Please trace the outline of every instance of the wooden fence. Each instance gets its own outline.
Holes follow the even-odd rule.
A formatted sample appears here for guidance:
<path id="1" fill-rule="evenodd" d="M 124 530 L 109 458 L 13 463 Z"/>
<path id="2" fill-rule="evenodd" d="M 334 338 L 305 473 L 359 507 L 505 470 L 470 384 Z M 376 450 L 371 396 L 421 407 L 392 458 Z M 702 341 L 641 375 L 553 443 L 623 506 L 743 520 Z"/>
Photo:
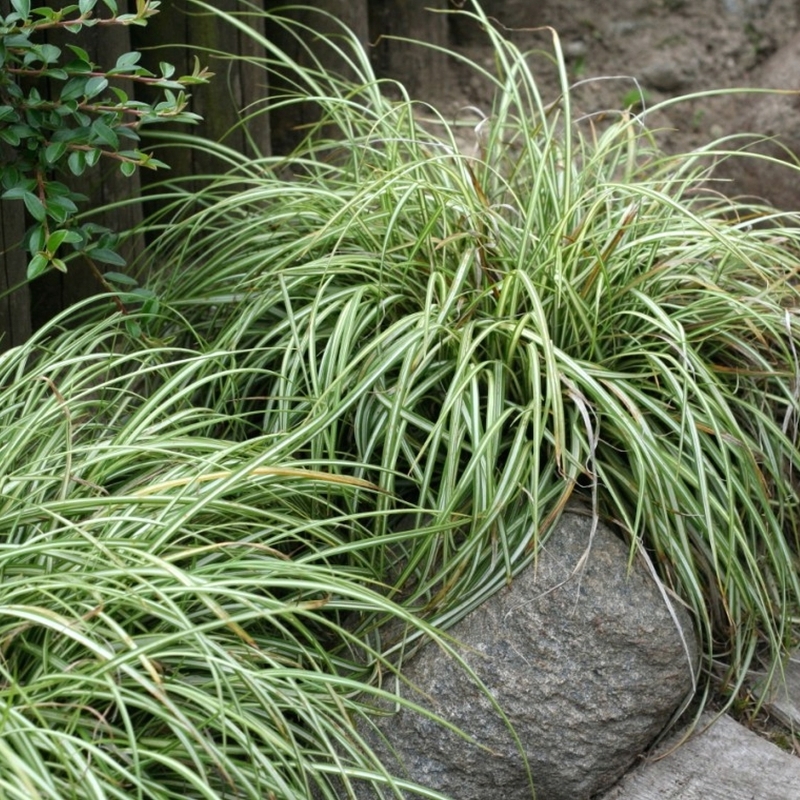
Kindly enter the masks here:
<path id="1" fill-rule="evenodd" d="M 322 10 L 348 25 L 368 47 L 377 74 L 402 80 L 413 94 L 428 80 L 443 81 L 446 69 L 444 57 L 433 49 L 416 47 L 383 37 L 405 37 L 445 45 L 451 41 L 449 15 L 435 13 L 429 9 L 446 9 L 450 0 L 310 0 L 311 10 L 295 10 L 291 13 L 323 34 L 333 32 L 335 23 L 314 10 Z M 143 64 L 164 60 L 177 65 L 178 74 L 190 73 L 194 47 L 220 52 L 262 56 L 252 38 L 212 17 L 197 14 L 186 0 L 165 0 L 146 28 L 85 28 L 77 39 L 67 34 L 67 41 L 80 44 L 100 66 L 112 66 L 120 53 L 143 49 Z M 27 223 L 23 204 L 17 201 L 0 201 L 0 350 L 23 342 L 36 328 L 76 300 L 97 290 L 97 283 L 88 270 L 71 261 L 69 274 L 49 273 L 29 284 L 25 282 L 26 254 L 19 248 Z M 203 59 L 218 76 L 207 86 L 194 87 L 192 109 L 204 117 L 197 134 L 221 141 L 245 154 L 255 147 L 263 154 L 285 151 L 308 110 L 298 105 L 271 116 L 261 115 L 246 131 L 239 127 L 234 133 L 240 110 L 267 97 L 271 87 L 264 71 L 243 61 L 217 61 Z M 141 177 L 124 178 L 114 168 L 106 173 L 96 170 L 82 178 L 77 188 L 89 197 L 90 208 L 139 194 Z M 201 150 L 175 149 L 167 156 L 174 175 L 203 174 L 210 166 Z M 302 62 L 304 55 L 279 25 L 252 18 L 254 24 L 260 25 L 268 39 Z M 100 221 L 116 230 L 128 229 L 141 218 L 141 206 L 129 205 L 109 219 Z M 228 12 L 243 8 L 236 0 L 214 0 L 214 6 Z M 274 0 L 260 0 L 259 7 L 272 12 L 281 4 Z M 10 14 L 10 0 L 0 0 L 0 14 Z M 126 0 L 119 0 L 120 13 L 124 11 Z"/>

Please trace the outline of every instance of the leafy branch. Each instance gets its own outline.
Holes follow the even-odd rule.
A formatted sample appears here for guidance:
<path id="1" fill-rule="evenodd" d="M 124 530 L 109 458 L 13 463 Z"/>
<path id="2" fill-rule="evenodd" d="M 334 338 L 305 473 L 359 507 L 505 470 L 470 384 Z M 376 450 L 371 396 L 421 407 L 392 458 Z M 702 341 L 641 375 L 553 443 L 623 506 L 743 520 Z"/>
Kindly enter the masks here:
<path id="1" fill-rule="evenodd" d="M 143 25 L 158 12 L 158 0 L 137 0 L 135 13 L 119 14 L 116 0 L 102 0 L 106 16 L 96 16 L 97 0 L 84 0 L 57 10 L 45 7 L 31 8 L 31 0 L 11 0 L 12 13 L 0 19 L 0 146 L 3 156 L 0 166 L 0 188 L 4 199 L 21 200 L 33 221 L 23 241 L 29 256 L 27 275 L 30 280 L 52 268 L 67 272 L 67 261 L 78 255 L 84 255 L 105 287 L 109 286 L 94 262 L 123 266 L 125 262 L 116 247 L 116 235 L 94 223 L 77 223 L 78 204 L 86 198 L 57 178 L 63 175 L 79 176 L 105 158 L 117 161 L 124 176 L 132 176 L 138 167 L 152 169 L 167 168 L 166 164 L 139 149 L 139 130 L 143 125 L 163 122 L 196 123 L 200 116 L 187 110 L 190 96 L 185 87 L 207 83 L 213 75 L 196 60 L 191 74 L 176 77 L 174 65 L 161 61 L 157 74 L 140 65 L 140 52 L 123 53 L 111 69 L 94 64 L 85 48 L 71 44 L 63 48 L 34 39 L 36 35 L 55 28 L 78 34 L 84 27 L 119 25 Z M 122 88 L 125 81 L 161 89 L 160 98 L 151 103 L 133 98 Z M 52 87 L 46 98 L 36 86 L 45 79 Z M 72 253 L 64 256 L 64 246 L 72 246 Z"/>

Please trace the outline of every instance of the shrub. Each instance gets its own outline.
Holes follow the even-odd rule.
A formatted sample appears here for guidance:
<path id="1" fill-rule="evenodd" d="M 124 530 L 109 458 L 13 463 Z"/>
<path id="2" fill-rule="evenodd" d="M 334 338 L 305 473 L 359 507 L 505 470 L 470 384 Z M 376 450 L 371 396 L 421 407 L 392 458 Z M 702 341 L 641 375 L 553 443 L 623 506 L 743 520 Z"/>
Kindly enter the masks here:
<path id="1" fill-rule="evenodd" d="M 317 101 L 324 117 L 293 155 L 236 164 L 195 197 L 173 182 L 174 203 L 151 228 L 161 236 L 144 265 L 161 306 L 133 313 L 139 337 L 118 317 L 84 303 L 85 322 L 57 337 L 58 323 L 0 359 L 0 493 L 3 714 L 16 722 L 3 730 L 0 785 L 8 796 L 199 797 L 333 796 L 328 775 L 367 775 L 401 793 L 404 783 L 384 773 L 354 731 L 363 692 L 394 694 L 379 683 L 417 636 L 439 633 L 530 564 L 566 504 L 578 499 L 616 527 L 664 585 L 693 610 L 705 646 L 703 689 L 726 683 L 735 692 L 757 655 L 776 667 L 797 620 L 797 287 L 799 235 L 795 217 L 724 198 L 706 188 L 709 158 L 733 157 L 723 142 L 676 158 L 660 153 L 640 118 L 623 112 L 606 127 L 587 128 L 571 117 L 569 90 L 555 37 L 554 58 L 564 92 L 550 103 L 540 96 L 525 56 L 492 30 L 476 6 L 497 53 L 496 105 L 474 129 L 477 155 L 460 152 L 453 126 L 422 103 L 388 101 L 363 50 L 348 33 L 327 42 L 360 69 L 361 82 L 345 82 L 317 68 L 299 69 L 264 41 L 270 67 L 289 69 L 298 91 L 272 103 Z M 381 636 L 392 617 L 406 633 L 398 643 Z M 438 124 L 436 136 L 419 119 L 422 112 Z M 257 37 L 238 16 L 225 20 Z"/>
<path id="2" fill-rule="evenodd" d="M 214 382 L 227 373 L 232 385 L 254 378 L 228 354 L 164 346 L 142 347 L 119 318 L 92 308 L 96 320 L 73 327 L 79 306 L 61 314 L 71 329 L 59 337 L 52 329 L 0 357 L 0 716 L 0 795 L 11 800 L 82 798 L 281 798 L 325 796 L 328 774 L 374 774 L 376 782 L 390 780 L 351 727 L 364 708 L 364 695 L 394 699 L 374 678 L 396 669 L 364 631 L 387 617 L 439 637 L 409 611 L 387 599 L 369 567 L 369 551 L 387 544 L 371 534 L 377 526 L 376 487 L 333 467 L 293 457 L 290 441 L 277 453 L 274 437 L 262 436 L 243 444 L 220 440 L 218 432 L 231 418 L 222 398 L 218 409 L 197 407 L 191 400 L 210 386 L 207 369 L 216 362 Z"/>
<path id="3" fill-rule="evenodd" d="M 58 178 L 61 174 L 79 176 L 105 158 L 117 161 L 123 174 L 130 177 L 139 166 L 154 169 L 168 166 L 138 148 L 140 126 L 164 121 L 195 122 L 199 117 L 187 110 L 186 86 L 205 83 L 212 75 L 197 64 L 192 75 L 176 77 L 172 65 L 161 61 L 159 76 L 140 65 L 141 52 L 121 53 L 114 66 L 105 68 L 93 63 L 86 49 L 72 44 L 63 49 L 39 39 L 44 31 L 58 30 L 75 34 L 94 26 L 146 25 L 161 4 L 154 0 L 137 0 L 135 13 L 118 13 L 117 0 L 103 0 L 106 15 L 94 13 L 99 0 L 84 0 L 74 5 L 31 7 L 30 0 L 10 0 L 13 11 L 0 20 L 0 143 L 6 144 L 0 175 L 3 198 L 21 200 L 34 223 L 25 236 L 25 246 L 30 255 L 26 276 L 31 280 L 52 267 L 66 273 L 69 257 L 62 246 L 71 245 L 74 253 L 85 256 L 105 288 L 111 288 L 95 266 L 95 261 L 121 266 L 126 263 L 116 251 L 115 235 L 92 222 L 77 222 L 78 204 L 86 198 Z M 133 99 L 121 88 L 125 81 L 159 88 L 164 93 L 153 104 Z"/>
<path id="4" fill-rule="evenodd" d="M 380 508 L 402 499 L 452 530 L 413 541 L 401 581 L 414 579 L 412 602 L 441 624 L 467 612 L 527 564 L 565 504 L 578 496 L 613 525 L 694 613 L 705 645 L 707 674 L 737 688 L 757 652 L 774 665 L 790 636 L 800 591 L 797 568 L 797 270 L 800 251 L 796 216 L 721 196 L 709 178 L 718 159 L 740 157 L 725 140 L 684 155 L 662 154 L 642 117 L 623 111 L 608 125 L 572 119 L 568 81 L 556 37 L 553 62 L 562 80 L 562 94 L 548 103 L 540 94 L 526 56 L 492 30 L 477 8 L 495 48 L 497 75 L 472 65 L 496 85 L 496 104 L 472 130 L 476 153 L 460 152 L 455 127 L 421 102 L 388 102 L 357 43 L 347 55 L 361 68 L 361 84 L 289 65 L 298 94 L 274 102 L 317 102 L 324 118 L 292 156 L 239 165 L 182 208 L 152 253 L 153 284 L 191 324 L 155 332 L 186 344 L 242 352 L 243 363 L 261 370 L 260 380 L 223 390 L 237 423 L 230 435 L 292 437 L 298 452 L 313 460 L 363 464 L 356 474 L 381 486 Z"/>

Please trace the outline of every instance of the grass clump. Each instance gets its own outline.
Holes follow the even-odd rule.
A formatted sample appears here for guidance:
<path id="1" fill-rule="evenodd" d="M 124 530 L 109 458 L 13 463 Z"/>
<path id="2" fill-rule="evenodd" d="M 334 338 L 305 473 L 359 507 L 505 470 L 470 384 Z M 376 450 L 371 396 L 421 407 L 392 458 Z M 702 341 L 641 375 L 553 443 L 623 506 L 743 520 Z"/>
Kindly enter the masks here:
<path id="1" fill-rule="evenodd" d="M 56 338 L 47 330 L 0 361 L 0 509 L 3 628 L 0 637 L 3 717 L 1 791 L 14 797 L 305 797 L 328 791 L 327 774 L 368 775 L 401 791 L 352 732 L 361 694 L 396 663 L 378 631 L 389 617 L 404 622 L 410 638 L 458 620 L 529 564 L 567 502 L 580 497 L 651 562 L 664 584 L 692 610 L 704 645 L 704 685 L 737 688 L 758 655 L 775 667 L 796 627 L 800 584 L 797 567 L 798 228 L 793 217 L 723 197 L 709 188 L 709 157 L 729 157 L 721 146 L 673 158 L 660 153 L 639 117 L 624 113 L 604 127 L 574 120 L 557 38 L 552 61 L 563 77 L 561 97 L 541 98 L 527 57 L 486 26 L 496 53 L 496 104 L 473 131 L 475 153 L 460 152 L 455 128 L 422 103 L 388 100 L 360 45 L 348 33 L 328 41 L 359 74 L 355 81 L 291 64 L 267 42 L 266 67 L 288 70 L 298 90 L 271 103 L 317 101 L 324 116 L 292 156 L 236 161 L 196 196 L 174 184 L 145 265 L 160 306 L 126 320 L 86 311 L 86 321 Z M 430 133 L 420 116 L 435 117 L 439 133 Z M 257 37 L 240 17 L 224 18 Z"/>
<path id="2" fill-rule="evenodd" d="M 422 588 L 445 584 L 450 603 L 462 614 L 520 568 L 570 497 L 581 494 L 655 564 L 662 578 L 694 610 L 711 664 L 736 682 L 758 650 L 780 653 L 800 596 L 797 572 L 797 303 L 798 237 L 795 216 L 724 197 L 710 181 L 712 159 L 736 156 L 718 144 L 678 157 L 662 154 L 639 117 L 624 113 L 603 126 L 574 121 L 557 38 L 552 61 L 562 75 L 563 93 L 547 102 L 540 95 L 527 58 L 488 27 L 497 60 L 496 105 L 474 129 L 475 153 L 460 152 L 453 127 L 439 117 L 441 137 L 428 133 L 419 116 L 437 113 L 420 103 L 387 101 L 356 43 L 362 83 L 344 82 L 314 74 L 300 100 L 315 99 L 324 117 L 293 156 L 243 164 L 212 184 L 199 207 L 194 198 L 168 227 L 154 255 L 156 289 L 192 322 L 185 341 L 240 351 L 263 372 L 256 383 L 239 388 L 235 405 L 241 435 L 293 436 L 308 458 L 361 463 L 359 474 L 381 486 L 384 506 L 400 498 L 458 524 L 452 535 L 418 540 L 409 556 Z"/>
<path id="3" fill-rule="evenodd" d="M 370 776 L 397 788 L 351 727 L 364 707 L 364 694 L 385 695 L 373 673 L 395 669 L 358 629 L 360 620 L 393 619 L 425 631 L 426 625 L 383 595 L 362 553 L 373 547 L 377 488 L 364 480 L 296 458 L 264 437 L 242 444 L 217 437 L 230 413 L 190 403 L 209 380 L 202 374 L 216 363 L 216 379 L 224 381 L 223 354 L 161 345 L 141 346 L 119 318 L 89 321 L 57 337 L 47 330 L 0 360 L 0 531 L 0 795 L 11 800 L 82 798 L 262 798 L 330 796 L 327 774 Z M 246 369 L 232 366 L 227 378 L 247 381 Z"/>

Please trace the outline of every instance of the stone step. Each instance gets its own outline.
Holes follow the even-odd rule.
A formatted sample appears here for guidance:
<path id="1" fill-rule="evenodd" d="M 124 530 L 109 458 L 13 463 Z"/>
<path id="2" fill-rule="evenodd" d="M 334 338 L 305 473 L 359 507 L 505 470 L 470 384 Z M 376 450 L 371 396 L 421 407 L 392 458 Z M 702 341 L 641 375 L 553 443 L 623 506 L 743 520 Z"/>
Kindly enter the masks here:
<path id="1" fill-rule="evenodd" d="M 724 715 L 711 724 L 714 718 L 710 713 L 700 718 L 696 734 L 679 746 L 681 733 L 666 742 L 644 763 L 630 772 L 613 788 L 603 796 L 601 800 L 800 800 L 800 758 L 786 752 Z M 795 699 L 800 699 L 800 694 L 794 694 Z"/>
<path id="2" fill-rule="evenodd" d="M 764 701 L 765 708 L 779 721 L 791 731 L 800 732 L 800 649 L 798 649 L 789 658 L 784 668 L 784 680 L 776 679 L 773 683 L 773 687 Z"/>

